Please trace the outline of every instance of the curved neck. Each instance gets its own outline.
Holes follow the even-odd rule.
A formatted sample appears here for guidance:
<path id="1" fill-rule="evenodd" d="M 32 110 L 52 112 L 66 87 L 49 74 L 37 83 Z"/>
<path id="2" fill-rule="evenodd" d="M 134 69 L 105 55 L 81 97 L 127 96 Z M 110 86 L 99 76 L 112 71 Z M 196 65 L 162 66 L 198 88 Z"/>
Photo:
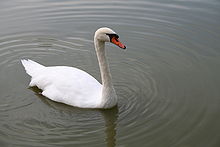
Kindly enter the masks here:
<path id="1" fill-rule="evenodd" d="M 102 84 L 102 95 L 101 99 L 102 99 L 100 106 L 103 108 L 110 108 L 116 105 L 117 103 L 117 96 L 114 89 L 112 82 L 111 74 L 110 73 L 109 66 L 106 58 L 105 51 L 105 42 L 101 41 L 99 41 L 95 36 L 94 42 L 97 56 L 99 64 L 101 74 Z"/>
<path id="2" fill-rule="evenodd" d="M 106 58 L 105 51 L 105 43 L 104 41 L 100 41 L 95 38 L 94 41 L 96 52 L 97 56 L 100 69 L 102 82 L 103 87 L 107 88 L 108 86 L 108 88 L 113 86 L 112 83 L 111 73 L 110 72 L 108 63 Z"/>

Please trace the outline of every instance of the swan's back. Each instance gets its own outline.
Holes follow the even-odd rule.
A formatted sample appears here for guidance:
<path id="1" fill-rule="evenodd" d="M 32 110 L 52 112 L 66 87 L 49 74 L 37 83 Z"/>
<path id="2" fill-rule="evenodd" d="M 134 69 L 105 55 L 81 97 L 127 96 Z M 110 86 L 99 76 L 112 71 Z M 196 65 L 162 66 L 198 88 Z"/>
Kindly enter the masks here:
<path id="1" fill-rule="evenodd" d="M 78 107 L 87 108 L 98 108 L 101 103 L 101 96 L 102 86 L 97 80 L 87 73 L 79 69 L 73 67 L 61 66 L 56 66 L 46 67 L 42 65 L 31 60 L 22 60 L 22 63 L 25 68 L 26 72 L 32 77 L 30 84 L 30 86 L 36 86 L 41 89 L 43 90 L 42 94 L 52 100 L 74 106 Z"/>

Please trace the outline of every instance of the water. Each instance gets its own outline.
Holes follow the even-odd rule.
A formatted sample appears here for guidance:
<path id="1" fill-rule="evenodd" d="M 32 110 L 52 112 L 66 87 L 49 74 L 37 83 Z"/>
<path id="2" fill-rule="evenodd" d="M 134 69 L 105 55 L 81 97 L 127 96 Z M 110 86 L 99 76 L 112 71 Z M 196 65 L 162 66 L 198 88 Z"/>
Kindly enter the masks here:
<path id="1" fill-rule="evenodd" d="M 220 147 L 220 94 L 219 90 L 220 84 L 220 7 L 220 1 L 216 0 L 159 0 L 155 1 L 151 0 L 126 1 L 122 0 L 109 1 L 101 0 L 62 1 L 36 0 L 9 0 L 0 2 L 0 116 L 0 146 L 39 146 L 49 147 L 62 146 L 129 147 L 137 146 L 152 147 Z M 45 65 L 65 65 L 78 67 L 88 72 L 100 81 L 100 75 L 93 45 L 93 35 L 96 29 L 102 26 L 112 27 L 120 36 L 120 40 L 128 47 L 125 52 L 112 45 L 107 45 L 107 52 L 114 84 L 119 100 L 118 107 L 108 110 L 100 110 L 80 109 L 51 101 L 39 94 L 39 89 L 27 87 L 31 78 L 26 75 L 19 59 L 27 58 L 37 61 Z"/>

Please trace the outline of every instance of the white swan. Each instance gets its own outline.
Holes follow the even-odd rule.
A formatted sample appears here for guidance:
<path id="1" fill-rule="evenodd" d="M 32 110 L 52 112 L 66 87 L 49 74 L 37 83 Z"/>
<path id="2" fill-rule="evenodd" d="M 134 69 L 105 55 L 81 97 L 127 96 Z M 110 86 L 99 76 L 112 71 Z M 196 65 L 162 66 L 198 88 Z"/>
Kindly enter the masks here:
<path id="1" fill-rule="evenodd" d="M 101 84 L 93 77 L 84 71 L 73 67 L 63 66 L 55 66 L 47 67 L 28 59 L 29 60 L 21 60 L 22 63 L 26 71 L 26 73 L 32 77 L 29 86 L 36 86 L 42 90 L 42 94 L 48 98 L 54 101 L 61 102 L 70 105 L 83 108 L 110 108 L 116 105 L 118 100 L 117 96 L 112 83 L 112 80 L 105 54 L 105 42 L 110 42 L 115 44 L 121 48 L 125 49 L 126 47 L 119 41 L 119 37 L 114 31 L 109 28 L 104 27 L 99 29 L 95 32 L 94 39 L 94 43 L 98 59 L 101 74 L 102 84 Z"/>

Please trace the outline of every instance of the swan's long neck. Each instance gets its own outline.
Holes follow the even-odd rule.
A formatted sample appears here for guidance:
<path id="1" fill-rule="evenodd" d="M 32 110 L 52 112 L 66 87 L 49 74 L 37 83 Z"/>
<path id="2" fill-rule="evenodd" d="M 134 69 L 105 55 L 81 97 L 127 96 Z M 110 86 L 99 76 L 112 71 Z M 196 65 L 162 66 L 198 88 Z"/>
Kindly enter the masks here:
<path id="1" fill-rule="evenodd" d="M 112 81 L 111 74 L 110 72 L 108 63 L 106 58 L 105 51 L 105 42 L 100 41 L 96 40 L 95 43 L 96 52 L 97 56 L 100 69 L 101 75 L 102 83 L 104 87 L 108 87 L 112 86 Z"/>
<path id="2" fill-rule="evenodd" d="M 117 102 L 117 97 L 115 91 L 113 87 L 111 75 L 105 53 L 105 43 L 104 41 L 100 41 L 95 38 L 94 41 L 96 52 L 100 69 L 102 82 L 103 87 L 102 92 L 102 102 L 103 106 L 107 108 L 110 107 L 114 106 Z"/>

